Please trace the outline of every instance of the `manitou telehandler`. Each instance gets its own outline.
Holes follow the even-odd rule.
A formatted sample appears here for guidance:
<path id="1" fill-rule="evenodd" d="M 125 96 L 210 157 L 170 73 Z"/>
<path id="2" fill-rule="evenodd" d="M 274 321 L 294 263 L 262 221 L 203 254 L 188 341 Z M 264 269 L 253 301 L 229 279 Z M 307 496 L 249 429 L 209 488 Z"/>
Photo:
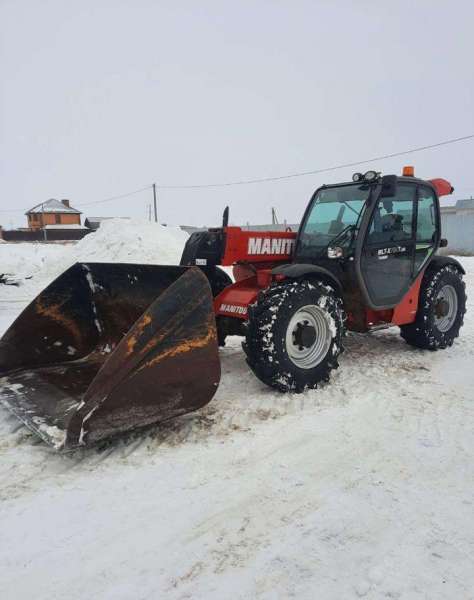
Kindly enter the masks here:
<path id="1" fill-rule="evenodd" d="M 209 277 L 216 293 L 214 304 L 219 340 L 222 345 L 228 333 L 245 335 L 244 348 L 249 366 L 263 382 L 282 391 L 301 392 L 329 379 L 330 371 L 337 367 L 345 330 L 365 332 L 398 324 L 403 338 L 411 345 L 433 350 L 449 347 L 458 335 L 467 308 L 462 266 L 454 258 L 436 255 L 438 248 L 448 244 L 441 236 L 439 196 L 452 193 L 451 184 L 441 179 L 426 181 L 414 178 L 413 167 L 405 167 L 402 178 L 393 175 L 381 176 L 378 172 L 356 173 L 350 183 L 323 186 L 315 192 L 302 219 L 298 234 L 291 232 L 253 232 L 227 226 L 227 214 L 222 229 L 193 234 L 184 251 L 182 263 L 210 269 Z M 228 280 L 226 286 L 212 274 L 212 265 L 234 265 L 235 284 Z"/>
<path id="2" fill-rule="evenodd" d="M 351 182 L 319 187 L 311 198 L 298 232 L 246 231 L 229 225 L 227 208 L 222 227 L 192 234 L 185 247 L 180 267 L 119 264 L 75 264 L 43 291 L 11 326 L 0 342 L 0 399 L 24 422 L 57 448 L 71 448 L 98 440 L 121 431 L 175 417 L 200 408 L 212 399 L 220 379 L 218 344 L 223 345 L 227 335 L 241 335 L 249 366 L 261 381 L 283 392 L 302 392 L 330 379 L 330 372 L 338 366 L 345 330 L 365 332 L 384 327 L 400 326 L 401 336 L 411 345 L 432 350 L 449 347 L 458 335 L 467 308 L 462 266 L 453 258 L 436 254 L 447 242 L 441 236 L 439 197 L 453 191 L 451 184 L 441 179 L 426 181 L 414 177 L 413 167 L 407 167 L 402 176 L 356 173 Z M 233 266 L 233 280 L 218 266 Z"/>

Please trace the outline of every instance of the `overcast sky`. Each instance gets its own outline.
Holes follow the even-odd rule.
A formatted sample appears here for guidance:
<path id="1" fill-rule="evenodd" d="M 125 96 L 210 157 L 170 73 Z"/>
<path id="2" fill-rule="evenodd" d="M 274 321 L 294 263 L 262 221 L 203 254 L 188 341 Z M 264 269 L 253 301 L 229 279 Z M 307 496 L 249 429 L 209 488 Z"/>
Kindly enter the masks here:
<path id="1" fill-rule="evenodd" d="M 22 209 L 52 198 L 68 198 L 88 216 L 145 216 L 152 192 L 146 191 L 115 202 L 80 207 L 84 204 L 140 188 L 155 181 L 159 184 L 191 184 L 270 176 L 322 168 L 474 133 L 474 2 L 464 1 L 263 1 L 57 0 L 0 0 L 1 71 L 0 138 L 0 210 Z M 272 205 L 281 220 L 298 221 L 314 188 L 323 183 L 349 179 L 354 169 L 345 169 L 334 173 L 273 183 L 204 190 L 159 191 L 159 218 L 163 223 L 218 224 L 224 205 L 230 205 L 232 223 L 269 223 Z M 387 172 L 399 172 L 403 164 L 414 164 L 419 177 L 446 177 L 456 187 L 456 198 L 474 196 L 474 140 L 366 166 Z M 5 227 L 26 223 L 22 212 L 0 213 L 0 223 Z"/>

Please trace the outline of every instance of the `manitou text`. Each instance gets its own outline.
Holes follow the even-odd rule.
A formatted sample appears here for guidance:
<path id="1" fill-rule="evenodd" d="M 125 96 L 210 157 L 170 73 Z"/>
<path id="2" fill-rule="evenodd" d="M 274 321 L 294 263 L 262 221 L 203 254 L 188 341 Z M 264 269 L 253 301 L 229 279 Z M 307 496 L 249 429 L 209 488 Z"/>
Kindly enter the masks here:
<path id="1" fill-rule="evenodd" d="M 236 314 L 246 315 L 247 313 L 247 307 L 243 306 L 224 304 L 224 303 L 220 305 L 220 311 L 225 312 Z"/>
<path id="2" fill-rule="evenodd" d="M 286 254 L 290 255 L 292 252 L 295 240 L 286 238 L 269 238 L 251 237 L 248 241 L 248 255 L 279 255 Z"/>

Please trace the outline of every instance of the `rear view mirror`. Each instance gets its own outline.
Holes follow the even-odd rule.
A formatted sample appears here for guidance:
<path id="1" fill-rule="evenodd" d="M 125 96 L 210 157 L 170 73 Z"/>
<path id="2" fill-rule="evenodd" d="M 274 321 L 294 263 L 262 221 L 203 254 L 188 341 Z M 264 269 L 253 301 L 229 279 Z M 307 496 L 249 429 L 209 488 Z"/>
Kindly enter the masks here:
<path id="1" fill-rule="evenodd" d="M 396 196 L 397 190 L 397 179 L 398 179 L 396 175 L 387 175 L 382 177 L 382 189 L 380 198 L 387 198 Z"/>

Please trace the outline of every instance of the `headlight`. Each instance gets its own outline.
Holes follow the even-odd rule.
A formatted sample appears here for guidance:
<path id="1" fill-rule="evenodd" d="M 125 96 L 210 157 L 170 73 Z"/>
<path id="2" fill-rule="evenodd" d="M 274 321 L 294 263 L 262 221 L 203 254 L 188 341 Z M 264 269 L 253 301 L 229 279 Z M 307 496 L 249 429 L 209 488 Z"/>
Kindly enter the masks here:
<path id="1" fill-rule="evenodd" d="M 364 175 L 364 180 L 370 182 L 374 181 L 377 178 L 378 174 L 376 171 L 374 171 L 370 170 L 372 171 L 367 171 Z"/>
<path id="2" fill-rule="evenodd" d="M 363 180 L 364 176 L 363 177 L 362 173 L 354 173 L 352 177 L 352 179 L 354 182 L 358 182 Z"/>

